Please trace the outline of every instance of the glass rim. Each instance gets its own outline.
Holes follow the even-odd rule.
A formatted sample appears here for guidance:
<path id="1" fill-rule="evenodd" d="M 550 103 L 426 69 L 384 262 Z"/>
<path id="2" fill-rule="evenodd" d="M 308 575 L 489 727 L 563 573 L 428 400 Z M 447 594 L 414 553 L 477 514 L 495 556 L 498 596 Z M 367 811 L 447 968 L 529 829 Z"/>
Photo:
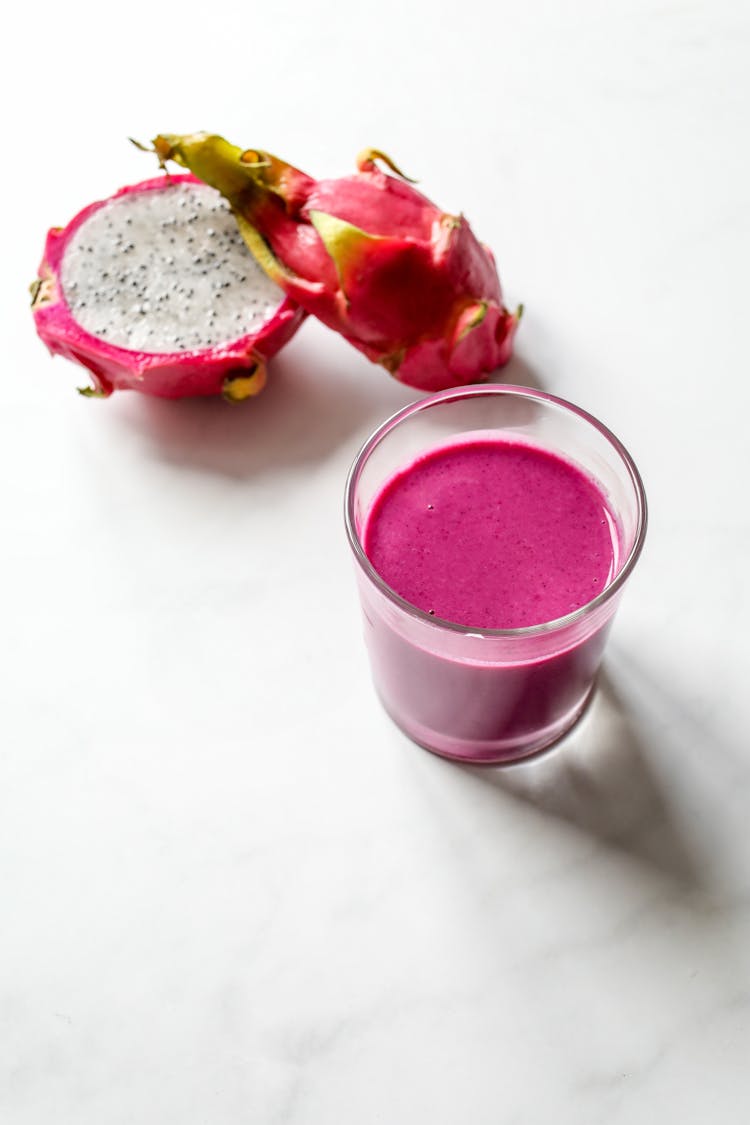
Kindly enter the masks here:
<path id="1" fill-rule="evenodd" d="M 609 601 L 622 587 L 635 566 L 643 547 L 648 521 L 647 499 L 642 479 L 633 459 L 624 445 L 609 428 L 591 414 L 564 398 L 531 388 L 512 384 L 480 384 L 448 389 L 428 395 L 398 410 L 379 425 L 364 442 L 354 459 L 346 479 L 344 513 L 348 542 L 357 562 L 368 579 L 390 602 L 407 615 L 432 628 L 461 635 L 482 638 L 526 638 L 553 633 L 581 621 Z M 625 466 L 634 489 L 637 505 L 637 522 L 633 545 L 617 574 L 596 597 L 564 616 L 534 625 L 503 629 L 471 627 L 429 614 L 409 602 L 388 585 L 372 565 L 365 552 L 355 525 L 354 506 L 355 488 L 363 467 L 374 450 L 390 432 L 408 418 L 439 403 L 496 395 L 527 399 L 547 404 L 573 414 L 596 429 L 614 449 Z"/>

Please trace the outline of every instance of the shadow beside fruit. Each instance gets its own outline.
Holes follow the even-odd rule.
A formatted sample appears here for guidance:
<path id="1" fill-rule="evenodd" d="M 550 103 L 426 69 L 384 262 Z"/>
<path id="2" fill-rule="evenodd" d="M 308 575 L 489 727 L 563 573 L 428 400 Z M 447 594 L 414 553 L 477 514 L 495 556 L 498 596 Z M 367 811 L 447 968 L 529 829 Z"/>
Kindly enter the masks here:
<path id="1" fill-rule="evenodd" d="M 402 384 L 322 328 L 308 321 L 295 339 L 269 363 L 268 384 L 259 396 L 233 406 L 220 399 L 186 399 L 171 401 L 124 393 L 117 396 L 118 421 L 144 434 L 160 460 L 196 468 L 231 479 L 243 479 L 287 467 L 317 463 L 345 444 L 353 457 L 359 444 L 388 416 L 421 396 L 422 392 Z M 539 378 L 523 359 L 515 355 L 508 364 L 490 377 L 493 382 L 519 383 L 540 388 Z M 105 410 L 115 402 L 102 404 Z"/>

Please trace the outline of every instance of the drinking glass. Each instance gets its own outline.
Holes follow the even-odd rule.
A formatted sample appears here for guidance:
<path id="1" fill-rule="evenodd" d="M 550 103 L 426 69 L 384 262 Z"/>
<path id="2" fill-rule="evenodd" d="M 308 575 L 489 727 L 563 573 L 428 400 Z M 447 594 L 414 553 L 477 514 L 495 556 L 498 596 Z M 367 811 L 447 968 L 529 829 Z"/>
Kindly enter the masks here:
<path id="1" fill-rule="evenodd" d="M 647 520 L 646 496 L 638 470 L 623 444 L 596 418 L 563 399 L 525 387 L 492 384 L 448 390 L 421 399 L 386 420 L 365 443 L 356 458 L 347 479 L 345 502 L 346 531 L 354 559 L 373 682 L 384 708 L 400 728 L 418 744 L 445 757 L 473 763 L 504 763 L 534 754 L 558 740 L 580 716 L 591 694 L 614 613 L 643 546 Z M 390 588 L 372 566 L 363 548 L 362 532 L 370 505 L 388 479 L 429 450 L 470 434 L 518 439 L 553 451 L 592 478 L 605 497 L 616 522 L 614 569 L 610 581 L 594 599 L 564 617 L 532 626 L 506 629 L 478 629 L 436 618 L 415 607 Z"/>

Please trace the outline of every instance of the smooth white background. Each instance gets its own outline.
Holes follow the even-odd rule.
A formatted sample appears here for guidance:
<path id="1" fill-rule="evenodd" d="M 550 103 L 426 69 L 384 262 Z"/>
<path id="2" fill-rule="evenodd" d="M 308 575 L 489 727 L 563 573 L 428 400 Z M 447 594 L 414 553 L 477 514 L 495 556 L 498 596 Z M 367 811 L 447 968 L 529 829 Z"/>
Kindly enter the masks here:
<path id="1" fill-rule="evenodd" d="M 0 780 L 0 1116 L 7 1125 L 174 1123 L 185 1125 L 538 1125 L 745 1123 L 750 1115 L 750 748 L 748 744 L 748 361 L 750 17 L 745 3 L 640 2 L 317 5 L 83 5 L 19 7 L 6 35 L 3 77 L 2 398 L 0 422 L 2 644 Z M 267 392 L 241 409 L 218 402 L 157 403 L 129 394 L 88 402 L 74 393 L 86 374 L 47 353 L 34 334 L 26 299 L 48 226 L 67 222 L 81 206 L 155 170 L 124 138 L 205 128 L 276 152 L 318 176 L 347 173 L 362 146 L 385 148 L 445 210 L 462 210 L 496 253 L 509 304 L 526 303 L 515 359 L 502 375 L 570 398 L 599 416 L 628 444 L 646 479 L 652 519 L 647 548 L 620 610 L 597 703 L 552 757 L 504 772 L 457 768 L 414 747 L 384 718 L 371 691 L 340 513 L 345 473 L 363 437 L 414 395 L 312 321 L 274 363 Z"/>

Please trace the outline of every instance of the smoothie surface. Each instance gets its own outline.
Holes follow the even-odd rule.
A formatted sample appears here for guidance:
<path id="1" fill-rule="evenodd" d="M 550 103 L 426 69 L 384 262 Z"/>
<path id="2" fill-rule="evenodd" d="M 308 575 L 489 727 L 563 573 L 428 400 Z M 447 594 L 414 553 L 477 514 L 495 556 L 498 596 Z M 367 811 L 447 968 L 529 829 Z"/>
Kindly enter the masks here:
<path id="1" fill-rule="evenodd" d="M 389 586 L 411 604 L 448 621 L 475 628 L 517 628 L 555 620 L 583 606 L 598 595 L 612 577 L 616 558 L 614 521 L 602 492 L 585 473 L 553 452 L 516 440 L 492 437 L 458 441 L 432 449 L 392 476 L 374 497 L 362 531 L 363 548 L 372 565 Z"/>

